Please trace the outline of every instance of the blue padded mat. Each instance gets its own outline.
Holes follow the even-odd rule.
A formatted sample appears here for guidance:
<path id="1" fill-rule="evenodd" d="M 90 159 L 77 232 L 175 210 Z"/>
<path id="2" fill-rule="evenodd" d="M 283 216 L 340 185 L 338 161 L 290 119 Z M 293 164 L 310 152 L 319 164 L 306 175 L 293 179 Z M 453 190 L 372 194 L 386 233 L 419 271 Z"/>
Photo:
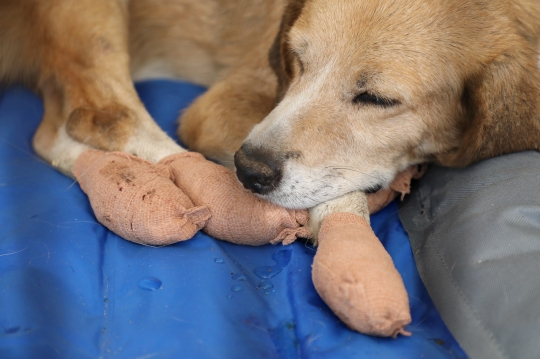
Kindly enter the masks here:
<path id="1" fill-rule="evenodd" d="M 410 298 L 413 322 L 408 328 L 414 336 L 395 340 L 370 337 L 349 330 L 330 311 L 315 292 L 310 277 L 314 248 L 303 243 L 283 246 L 246 247 L 219 241 L 200 233 L 189 241 L 161 248 L 146 247 L 123 240 L 96 222 L 86 197 L 78 185 L 36 157 L 29 143 L 43 113 L 42 101 L 25 89 L 15 88 L 0 95 L 0 358 L 127 358 L 131 359 L 168 358 L 196 359 L 217 358 L 245 359 L 262 358 L 384 358 L 416 358 L 437 359 L 466 357 L 443 324 L 417 273 L 407 236 L 400 223 L 395 202 L 373 218 L 373 227 L 391 255 L 404 279 Z M 150 113 L 170 135 L 174 136 L 176 116 L 205 89 L 184 83 L 169 81 L 150 81 L 138 84 L 137 88 Z M 256 275 L 257 268 L 274 265 L 277 276 L 264 280 Z"/>

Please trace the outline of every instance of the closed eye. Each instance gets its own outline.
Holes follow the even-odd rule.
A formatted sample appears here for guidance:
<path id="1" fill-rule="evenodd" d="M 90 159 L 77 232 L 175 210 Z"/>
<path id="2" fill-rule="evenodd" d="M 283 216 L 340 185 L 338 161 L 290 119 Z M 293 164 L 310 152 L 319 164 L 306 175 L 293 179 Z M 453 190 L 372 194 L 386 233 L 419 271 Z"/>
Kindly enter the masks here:
<path id="1" fill-rule="evenodd" d="M 397 100 L 391 99 L 376 95 L 372 94 L 368 92 L 364 92 L 357 95 L 353 98 L 352 102 L 356 104 L 362 104 L 373 105 L 381 107 L 393 107 L 401 103 Z"/>

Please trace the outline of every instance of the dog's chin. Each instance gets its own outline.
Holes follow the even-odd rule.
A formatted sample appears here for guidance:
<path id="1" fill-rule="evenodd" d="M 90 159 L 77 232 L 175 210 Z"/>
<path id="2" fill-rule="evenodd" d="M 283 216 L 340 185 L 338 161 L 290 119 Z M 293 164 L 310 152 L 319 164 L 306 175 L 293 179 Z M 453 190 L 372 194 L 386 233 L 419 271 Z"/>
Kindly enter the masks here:
<path id="1" fill-rule="evenodd" d="M 320 204 L 337 198 L 355 191 L 362 191 L 368 193 L 373 193 L 389 185 L 395 175 L 393 170 L 384 170 L 372 171 L 362 176 L 347 177 L 341 172 L 329 170 L 329 166 L 315 169 L 297 165 L 289 164 L 287 165 L 280 182 L 267 191 L 263 192 L 257 195 L 263 199 L 288 209 L 305 209 L 312 208 Z M 358 171 L 351 171 L 351 173 L 358 173 Z"/>
<path id="2" fill-rule="evenodd" d="M 374 193 L 383 188 L 385 185 L 373 184 L 360 188 L 354 189 L 348 188 L 334 189 L 327 187 L 322 188 L 317 191 L 310 192 L 306 191 L 282 191 L 279 187 L 265 194 L 257 194 L 258 197 L 288 209 L 307 209 L 312 208 L 320 204 L 340 197 L 354 191 L 361 191 L 367 193 Z"/>
<path id="3" fill-rule="evenodd" d="M 259 197 L 270 202 L 288 209 L 296 209 L 294 210 L 306 209 L 314 207 L 319 204 L 329 200 L 332 198 L 325 199 L 313 198 L 307 198 L 301 195 L 292 193 L 283 193 L 274 191 L 264 195 L 256 195 Z"/>

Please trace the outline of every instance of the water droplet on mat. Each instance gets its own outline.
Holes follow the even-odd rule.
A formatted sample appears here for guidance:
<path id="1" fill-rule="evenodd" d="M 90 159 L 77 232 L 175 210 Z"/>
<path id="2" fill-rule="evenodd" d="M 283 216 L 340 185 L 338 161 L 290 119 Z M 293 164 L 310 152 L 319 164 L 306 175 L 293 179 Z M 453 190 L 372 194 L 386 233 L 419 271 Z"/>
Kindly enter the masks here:
<path id="1" fill-rule="evenodd" d="M 259 288 L 265 290 L 269 290 L 275 287 L 274 286 L 272 283 L 268 282 L 264 281 L 266 282 L 261 282 L 258 287 Z"/>
<path id="2" fill-rule="evenodd" d="M 246 281 L 247 279 L 245 275 L 241 274 L 236 274 L 232 276 L 233 281 L 234 280 L 241 281 Z"/>
<path id="3" fill-rule="evenodd" d="M 290 262 L 292 250 L 281 250 L 279 251 L 278 251 L 272 255 L 272 259 L 276 262 L 278 266 L 285 267 Z"/>
<path id="4" fill-rule="evenodd" d="M 272 255 L 272 259 L 276 262 L 276 266 L 264 266 L 258 267 L 254 269 L 254 274 L 263 279 L 268 279 L 272 278 L 281 272 L 285 266 L 287 266 L 290 261 L 291 257 L 291 250 L 280 250 Z"/>
<path id="5" fill-rule="evenodd" d="M 235 285 L 236 286 L 232 286 L 231 289 L 234 292 L 239 292 L 243 290 L 243 287 Z"/>
<path id="6" fill-rule="evenodd" d="M 149 291 L 154 291 L 160 289 L 162 285 L 162 282 L 158 279 L 150 277 L 146 277 L 148 278 L 143 278 L 139 283 L 138 285 L 141 289 Z"/>

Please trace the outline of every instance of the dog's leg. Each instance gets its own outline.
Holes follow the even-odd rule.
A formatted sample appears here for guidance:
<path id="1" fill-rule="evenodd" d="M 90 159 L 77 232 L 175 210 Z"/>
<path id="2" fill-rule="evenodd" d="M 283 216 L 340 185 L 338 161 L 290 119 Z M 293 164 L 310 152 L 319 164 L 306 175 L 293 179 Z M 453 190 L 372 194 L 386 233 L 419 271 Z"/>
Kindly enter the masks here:
<path id="1" fill-rule="evenodd" d="M 130 16 L 130 50 L 134 59 L 131 65 L 135 78 L 147 78 L 153 76 L 179 78 L 210 87 L 209 91 L 198 99 L 182 116 L 178 135 L 189 148 L 230 167 L 233 166 L 233 155 L 254 125 L 258 123 L 271 111 L 275 101 L 277 79 L 269 64 L 268 53 L 276 37 L 286 1 L 244 0 L 227 1 L 161 0 L 138 0 L 129 2 Z"/>
<path id="2" fill-rule="evenodd" d="M 318 234 L 323 221 L 328 215 L 336 213 L 350 213 L 358 215 L 365 219 L 368 224 L 370 223 L 370 217 L 366 195 L 364 192 L 359 191 L 355 191 L 329 201 L 320 204 L 309 210 L 309 221 L 307 225 L 314 238 L 314 245 L 317 245 L 318 241 Z"/>
<path id="3" fill-rule="evenodd" d="M 275 100 L 277 80 L 270 67 L 256 64 L 260 66 L 242 66 L 237 70 L 232 72 L 221 81 L 217 83 L 206 93 L 194 102 L 181 117 L 178 132 L 179 137 L 189 148 L 215 160 L 228 167 L 234 168 L 233 157 L 253 127 L 264 119 L 275 105 Z"/>
<path id="4" fill-rule="evenodd" d="M 157 161 L 166 156 L 183 150 L 159 128 L 151 118 L 138 98 L 130 77 L 127 30 L 127 13 L 125 0 L 82 0 L 18 1 L 6 0 L 0 3 L 0 13 L 4 10 L 20 17 L 10 20 L 14 28 L 5 35 L 0 35 L 0 48 L 4 54 L 11 54 L 8 59 L 20 56 L 24 62 L 21 66 L 14 61 L 3 66 L 10 72 L 10 66 L 22 73 L 31 75 L 31 82 L 44 97 L 45 109 L 44 120 L 34 138 L 34 147 L 38 154 L 63 172 L 70 174 L 73 162 L 84 149 L 91 147 L 109 151 L 114 150 L 128 152 L 152 161 Z M 25 44 L 12 49 L 8 46 L 16 41 Z"/>

